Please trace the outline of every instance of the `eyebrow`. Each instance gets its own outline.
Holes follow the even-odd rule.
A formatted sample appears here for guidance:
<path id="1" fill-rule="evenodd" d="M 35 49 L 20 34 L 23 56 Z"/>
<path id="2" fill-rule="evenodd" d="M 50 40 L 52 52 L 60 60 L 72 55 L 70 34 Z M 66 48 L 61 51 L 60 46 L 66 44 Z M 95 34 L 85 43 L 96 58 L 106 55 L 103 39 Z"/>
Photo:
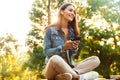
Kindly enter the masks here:
<path id="1" fill-rule="evenodd" d="M 76 11 L 74 7 L 74 9 L 72 8 L 68 8 L 69 10 L 73 10 L 76 15 Z"/>

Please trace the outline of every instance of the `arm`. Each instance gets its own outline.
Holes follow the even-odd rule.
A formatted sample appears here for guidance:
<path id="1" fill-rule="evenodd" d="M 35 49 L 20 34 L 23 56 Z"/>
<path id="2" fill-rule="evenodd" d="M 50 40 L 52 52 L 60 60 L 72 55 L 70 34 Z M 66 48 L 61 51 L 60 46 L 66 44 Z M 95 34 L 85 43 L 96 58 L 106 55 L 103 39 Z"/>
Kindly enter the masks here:
<path id="1" fill-rule="evenodd" d="M 44 52 L 47 56 L 51 56 L 56 54 L 60 55 L 59 54 L 63 52 L 62 47 L 62 45 L 60 45 L 56 47 L 52 48 L 51 34 L 51 28 L 47 28 L 45 33 L 44 40 Z"/>
<path id="2" fill-rule="evenodd" d="M 77 41 L 74 41 L 72 45 L 73 45 L 73 49 L 71 49 L 71 53 L 74 55 L 76 55 L 78 50 L 78 46 L 80 42 L 81 41 L 75 40 Z"/>

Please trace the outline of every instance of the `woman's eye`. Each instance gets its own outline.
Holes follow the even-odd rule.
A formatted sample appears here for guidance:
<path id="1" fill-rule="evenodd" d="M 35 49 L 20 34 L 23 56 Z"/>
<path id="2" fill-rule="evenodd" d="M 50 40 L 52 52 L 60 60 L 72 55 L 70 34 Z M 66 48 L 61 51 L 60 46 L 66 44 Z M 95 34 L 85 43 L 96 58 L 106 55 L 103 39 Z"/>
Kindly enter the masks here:
<path id="1" fill-rule="evenodd" d="M 68 10 L 75 13 L 76 12 L 72 9 Z"/>
<path id="2" fill-rule="evenodd" d="M 72 12 L 73 10 L 72 9 L 68 10 Z"/>
<path id="3" fill-rule="evenodd" d="M 74 13 L 75 14 L 77 13 L 73 10 L 71 8 L 69 11 Z"/>

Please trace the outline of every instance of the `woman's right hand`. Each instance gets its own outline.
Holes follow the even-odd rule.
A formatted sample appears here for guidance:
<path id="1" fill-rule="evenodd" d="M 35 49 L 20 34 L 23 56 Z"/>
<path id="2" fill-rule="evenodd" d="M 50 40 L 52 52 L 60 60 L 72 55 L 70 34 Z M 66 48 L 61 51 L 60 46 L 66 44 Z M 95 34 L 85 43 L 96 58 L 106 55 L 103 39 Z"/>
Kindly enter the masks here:
<path id="1" fill-rule="evenodd" d="M 73 41 L 69 40 L 65 42 L 63 46 L 63 50 L 67 50 L 73 48 L 74 49 L 78 48 L 78 46 L 80 42 L 81 41 Z"/>
<path id="2" fill-rule="evenodd" d="M 65 42 L 63 46 L 63 50 L 67 50 L 71 48 L 73 48 L 73 44 L 72 46 L 73 42 L 74 41 L 69 40 Z"/>
<path id="3" fill-rule="evenodd" d="M 67 50 L 71 48 L 72 48 L 72 42 L 73 41 L 69 40 L 65 42 L 63 46 L 63 50 Z"/>

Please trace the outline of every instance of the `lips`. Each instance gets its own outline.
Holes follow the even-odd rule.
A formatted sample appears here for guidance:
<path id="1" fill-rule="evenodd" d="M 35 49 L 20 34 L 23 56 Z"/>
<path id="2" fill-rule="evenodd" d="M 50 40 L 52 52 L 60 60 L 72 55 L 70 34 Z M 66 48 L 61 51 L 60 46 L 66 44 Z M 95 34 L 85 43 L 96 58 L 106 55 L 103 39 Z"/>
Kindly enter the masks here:
<path id="1" fill-rule="evenodd" d="M 69 15 L 69 18 L 71 22 L 74 18 L 74 16 L 73 15 Z"/>

